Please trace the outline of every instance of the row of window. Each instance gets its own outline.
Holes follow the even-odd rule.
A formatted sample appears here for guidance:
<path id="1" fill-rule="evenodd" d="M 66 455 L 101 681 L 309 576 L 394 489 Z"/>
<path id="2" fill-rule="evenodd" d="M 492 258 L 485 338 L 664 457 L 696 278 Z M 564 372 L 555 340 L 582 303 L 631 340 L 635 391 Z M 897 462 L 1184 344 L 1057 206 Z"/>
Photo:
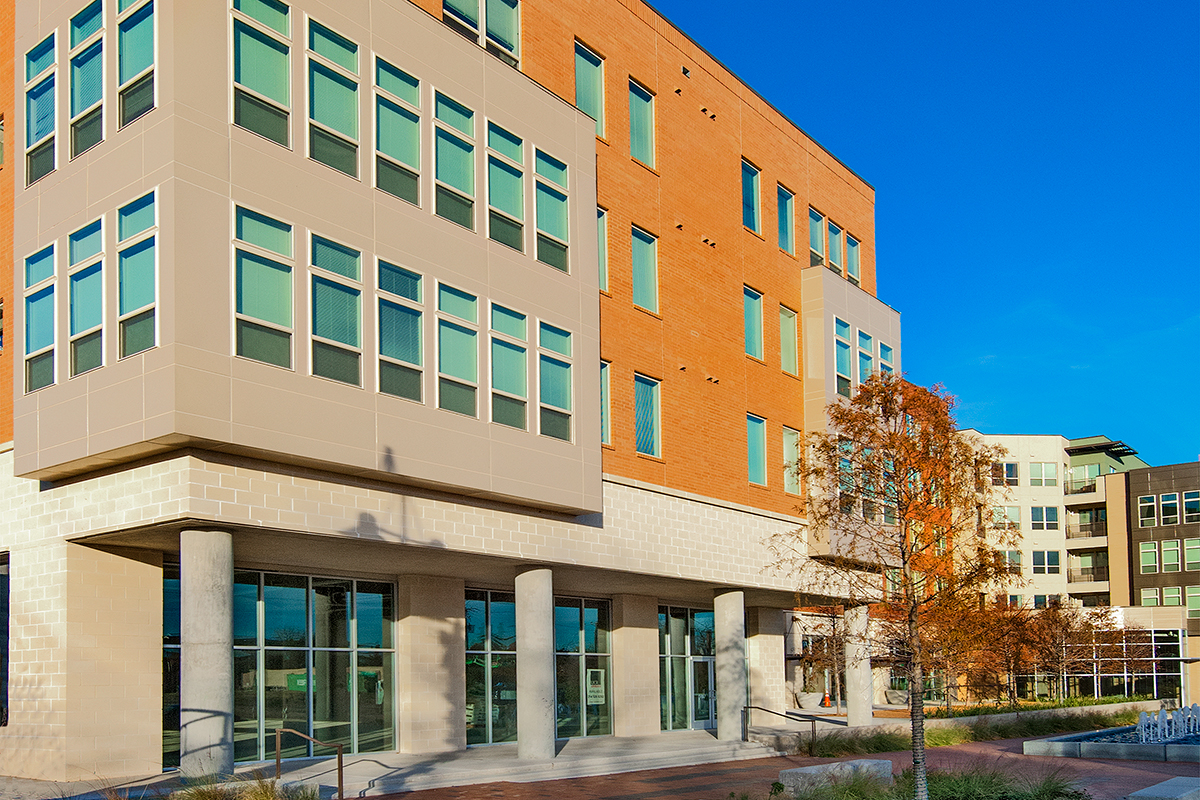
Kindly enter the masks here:
<path id="1" fill-rule="evenodd" d="M 1137 501 L 1138 523 L 1140 528 L 1176 525 L 1181 522 L 1180 511 L 1181 492 L 1172 492 L 1159 495 L 1139 496 Z M 1182 523 L 1187 524 L 1200 523 L 1200 491 L 1184 491 L 1182 495 Z"/>
<path id="2" fill-rule="evenodd" d="M 75 158 L 105 140 L 105 89 L 116 90 L 116 122 L 119 130 L 155 107 L 154 79 L 155 47 L 153 0 L 117 0 L 115 9 L 100 0 L 94 0 L 70 19 L 66 36 L 55 30 L 25 54 L 24 65 L 26 185 L 33 183 L 56 169 L 61 158 Z M 59 136 L 58 87 L 65 84 L 69 144 L 64 144 Z M 116 53 L 106 58 L 105 44 Z"/>
<path id="3" fill-rule="evenodd" d="M 105 330 L 115 330 L 117 338 L 116 358 L 125 358 L 153 347 L 156 342 L 156 243 L 157 223 L 154 191 L 66 236 L 65 241 L 53 243 L 24 259 L 25 347 L 24 380 L 26 393 L 56 383 L 57 338 L 60 331 L 58 292 L 66 292 L 68 372 L 71 378 L 104 365 L 106 357 Z M 107 286 L 115 279 L 116 309 L 109 307 Z M 114 253 L 116 270 L 111 268 Z"/>
<path id="4" fill-rule="evenodd" d="M 1054 462 L 1029 462 L 1028 486 L 1057 486 L 1059 482 L 1059 465 Z M 1020 464 L 1016 462 L 997 462 L 992 464 L 991 471 L 992 486 L 1020 486 Z"/>
<path id="5" fill-rule="evenodd" d="M 1188 618 L 1200 618 L 1200 585 L 1196 586 L 1179 587 L 1143 588 L 1140 593 L 1140 606 L 1180 606 L 1186 604 Z"/>
<path id="6" fill-rule="evenodd" d="M 422 144 L 433 138 L 433 213 L 471 230 L 476 230 L 476 202 L 483 196 L 488 237 L 520 252 L 533 252 L 540 261 L 563 271 L 569 271 L 568 166 L 490 119 L 480 120 L 476 112 L 441 92 L 429 89 L 417 78 L 380 57 L 367 54 L 366 69 L 373 69 L 373 136 L 375 186 L 382 191 L 418 206 L 422 204 L 421 165 Z M 293 44 L 289 6 L 270 0 L 235 0 L 232 16 L 234 51 L 234 124 L 290 148 L 291 80 L 290 61 Z M 307 64 L 308 156 L 355 179 L 360 177 L 360 90 L 363 55 L 358 44 L 310 18 L 304 56 Z M 446 15 L 460 22 L 472 17 L 471 2 L 447 2 Z M 508 7 L 503 0 L 488 0 L 487 9 Z M 533 231 L 525 231 L 528 218 L 534 218 Z M 489 44 L 496 38 L 487 22 Z M 432 115 L 422 115 L 422 108 L 432 107 Z"/>
<path id="7" fill-rule="evenodd" d="M 313 375 L 360 387 L 375 382 L 379 392 L 424 403 L 427 385 L 436 386 L 437 407 L 524 430 L 532 430 L 527 407 L 535 396 L 538 433 L 555 438 L 571 441 L 573 336 L 568 330 L 438 281 L 433 302 L 426 302 L 424 276 L 379 258 L 364 272 L 362 251 L 313 233 L 300 239 L 308 245 L 307 263 L 294 255 L 293 225 L 240 206 L 235 209 L 236 355 L 293 370 L 293 335 L 299 327 L 293 322 L 293 296 L 299 274 L 301 296 L 307 294 L 309 317 L 307 367 Z M 378 352 L 372 369 L 363 370 L 363 323 L 377 331 Z M 426 364 L 435 366 L 426 380 Z M 479 394 L 486 395 L 482 409 Z"/>
<path id="8" fill-rule="evenodd" d="M 1182 549 L 1180 540 L 1150 541 L 1139 543 L 1139 561 L 1141 574 L 1172 573 L 1181 571 L 1181 550 L 1183 557 L 1183 569 L 1190 571 L 1200 570 L 1200 538 L 1182 540 Z"/>
<path id="9" fill-rule="evenodd" d="M 883 374 L 891 375 L 895 373 L 895 353 L 891 346 L 880 341 L 876 343 L 876 337 L 860 329 L 854 331 L 849 323 L 835 316 L 834 321 L 834 334 L 836 389 L 838 395 L 850 398 L 855 378 L 859 384 L 867 381 L 876 370 Z M 853 367 L 857 360 L 857 370 Z"/>
<path id="10" fill-rule="evenodd" d="M 1032 574 L 1060 574 L 1061 568 L 1060 551 L 1032 551 Z M 1018 550 L 1006 550 L 1005 555 L 1008 571 L 1014 574 L 1020 574 L 1022 570 L 1022 552 Z"/>
<path id="11" fill-rule="evenodd" d="M 1036 594 L 1032 596 L 1032 607 L 1035 609 L 1045 609 L 1051 607 L 1058 607 L 1061 603 L 1061 596 L 1056 594 Z M 1016 608 L 1024 605 L 1025 596 L 1018 594 L 1010 594 L 1008 597 L 1008 606 Z"/>
<path id="12" fill-rule="evenodd" d="M 1056 530 L 1060 528 L 1058 507 L 1030 507 L 1030 530 Z M 992 509 L 995 527 L 1017 530 L 1021 528 L 1021 511 L 1020 506 L 997 506 Z"/>

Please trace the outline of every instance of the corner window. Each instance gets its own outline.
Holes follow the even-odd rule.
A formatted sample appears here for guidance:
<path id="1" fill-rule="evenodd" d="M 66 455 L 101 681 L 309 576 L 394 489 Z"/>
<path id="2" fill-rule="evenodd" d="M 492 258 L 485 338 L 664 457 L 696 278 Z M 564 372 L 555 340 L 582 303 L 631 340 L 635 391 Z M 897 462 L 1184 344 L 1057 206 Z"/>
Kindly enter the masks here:
<path id="1" fill-rule="evenodd" d="M 571 333 L 544 322 L 539 325 L 539 393 L 540 407 L 539 430 L 541 435 L 571 442 L 572 392 L 572 372 L 570 360 L 572 356 L 572 337 Z"/>
<path id="2" fill-rule="evenodd" d="M 474 159 L 475 120 L 473 111 L 438 92 L 435 97 L 435 214 L 474 231 L 475 166 Z"/>
<path id="3" fill-rule="evenodd" d="M 55 72 L 56 56 L 55 35 L 51 34 L 26 54 L 25 63 L 26 136 L 25 141 L 26 165 L 26 185 L 30 185 L 56 169 L 55 148 L 56 109 Z"/>
<path id="4" fill-rule="evenodd" d="M 634 305 L 655 313 L 658 313 L 657 258 L 657 238 L 645 231 L 634 226 L 631 234 L 632 264 L 632 289 Z"/>
<path id="5" fill-rule="evenodd" d="M 153 0 L 135 7 L 130 3 L 121 3 L 127 7 L 118 14 L 118 101 L 119 127 L 124 127 L 153 109 L 155 105 L 154 78 L 154 57 L 155 53 Z"/>
<path id="6" fill-rule="evenodd" d="M 838 395 L 849 398 L 852 392 L 851 363 L 851 326 L 843 320 L 835 317 L 834 324 L 836 389 Z"/>
<path id="7" fill-rule="evenodd" d="M 763 358 L 763 343 L 762 294 L 747 286 L 743 286 L 744 312 L 744 341 L 746 354 L 759 359 Z"/>
<path id="8" fill-rule="evenodd" d="M 575 45 L 575 104 L 579 109 L 593 118 L 596 122 L 596 135 L 603 138 L 605 134 L 604 109 L 604 59 L 576 40 Z"/>
<path id="9" fill-rule="evenodd" d="M 564 272 L 568 271 L 568 250 L 569 228 L 567 189 L 568 185 L 568 173 L 566 164 L 537 149 L 535 153 L 536 202 L 535 207 L 538 233 L 536 254 L 539 261 Z"/>
<path id="10" fill-rule="evenodd" d="M 235 252 L 236 301 L 235 305 L 236 355 L 290 369 L 292 365 L 293 293 L 293 230 L 291 225 L 239 206 L 235 212 L 235 236 L 238 242 Z"/>
<path id="11" fill-rule="evenodd" d="M 635 416 L 635 442 L 637 452 L 656 457 L 661 457 L 660 410 L 660 382 L 644 376 L 635 374 L 635 402 L 634 406 Z"/>
<path id="12" fill-rule="evenodd" d="M 55 289 L 56 279 L 55 246 L 51 245 L 25 259 L 25 323 L 24 338 L 25 360 L 25 392 L 31 392 L 55 383 L 54 357 L 56 329 Z"/>
<path id="13" fill-rule="evenodd" d="M 741 163 L 741 170 L 742 222 L 745 227 L 756 233 L 761 233 L 759 198 L 759 170 L 744 159 Z"/>
<path id="14" fill-rule="evenodd" d="M 442 283 L 438 288 L 438 404 L 440 408 L 473 417 L 477 416 L 476 397 L 478 382 L 478 345 L 477 300 L 476 296 Z"/>
<path id="15" fill-rule="evenodd" d="M 1140 496 L 1137 501 L 1138 511 L 1138 523 L 1140 528 L 1153 527 L 1157 525 L 1157 505 L 1155 496 Z"/>
<path id="16" fill-rule="evenodd" d="M 1141 574 L 1154 574 L 1158 572 L 1158 548 L 1156 542 L 1151 541 L 1139 543 L 1139 561 Z"/>
<path id="17" fill-rule="evenodd" d="M 358 178 L 358 46 L 335 32 L 310 19 L 308 40 L 309 118 L 309 157 L 354 178 Z"/>
<path id="18" fill-rule="evenodd" d="M 798 329 L 796 312 L 782 305 L 779 308 L 780 342 L 781 366 L 783 371 L 793 375 L 798 375 Z"/>
<path id="19" fill-rule="evenodd" d="M 156 342 L 156 294 L 157 274 L 156 243 L 157 221 L 154 193 L 150 193 L 119 209 L 117 217 L 118 253 L 118 356 L 124 358 L 155 347 Z"/>
<path id="20" fill-rule="evenodd" d="M 487 139 L 488 173 L 489 238 L 524 253 L 524 155 L 522 139 L 496 124 L 489 122 Z"/>
<path id="21" fill-rule="evenodd" d="M 443 0 L 443 21 L 453 29 L 472 41 L 485 47 L 487 51 L 514 67 L 518 65 L 520 28 L 519 0 L 486 0 L 481 4 L 480 0 Z"/>
<path id="22" fill-rule="evenodd" d="M 376 187 L 387 193 L 415 205 L 420 205 L 420 183 L 419 179 L 421 146 L 420 119 L 420 85 L 418 79 L 377 57 L 376 65 Z"/>
<path id="23" fill-rule="evenodd" d="M 654 136 L 654 119 L 653 96 L 649 91 L 630 79 L 629 86 L 630 133 L 630 151 L 633 158 L 652 168 L 655 166 Z"/>
<path id="24" fill-rule="evenodd" d="M 778 247 L 791 255 L 795 255 L 795 243 L 794 194 L 781 185 L 777 185 L 777 205 Z"/>
<path id="25" fill-rule="evenodd" d="M 378 263 L 379 392 L 418 402 L 423 402 L 423 277 L 415 272 L 380 259 Z"/>
<path id="26" fill-rule="evenodd" d="M 101 3 L 96 0 L 72 18 L 70 25 L 70 98 L 71 158 L 76 157 L 102 141 L 104 134 L 102 110 L 103 88 L 103 40 Z"/>
<path id="27" fill-rule="evenodd" d="M 747 414 L 747 453 L 748 475 L 749 482 L 758 485 L 766 485 L 766 429 L 765 420 L 752 414 Z"/>
<path id="28" fill-rule="evenodd" d="M 273 0 L 235 0 L 233 27 L 233 112 L 234 124 L 284 146 L 289 146 L 290 94 L 290 23 L 288 6 Z"/>

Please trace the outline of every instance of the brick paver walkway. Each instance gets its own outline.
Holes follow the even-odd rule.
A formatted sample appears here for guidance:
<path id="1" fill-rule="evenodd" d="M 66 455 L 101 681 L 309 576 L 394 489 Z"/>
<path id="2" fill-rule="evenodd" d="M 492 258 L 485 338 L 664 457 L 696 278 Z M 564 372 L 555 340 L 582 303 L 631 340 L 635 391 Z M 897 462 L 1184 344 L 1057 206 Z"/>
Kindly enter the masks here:
<path id="1" fill-rule="evenodd" d="M 731 791 L 739 799 L 744 792 L 756 800 L 765 799 L 780 770 L 836 760 L 790 756 L 530 783 L 496 783 L 419 791 L 387 796 L 393 800 L 557 800 L 563 798 L 590 800 L 727 800 Z M 1132 792 L 1178 776 L 1200 777 L 1200 765 L 1195 763 L 1128 761 L 1025 756 L 1021 752 L 1021 738 L 928 749 L 929 767 L 939 769 L 996 768 L 1034 779 L 1054 772 L 1074 780 L 1096 800 L 1121 800 Z M 911 753 L 899 752 L 859 757 L 892 760 L 896 773 L 911 765 Z"/>

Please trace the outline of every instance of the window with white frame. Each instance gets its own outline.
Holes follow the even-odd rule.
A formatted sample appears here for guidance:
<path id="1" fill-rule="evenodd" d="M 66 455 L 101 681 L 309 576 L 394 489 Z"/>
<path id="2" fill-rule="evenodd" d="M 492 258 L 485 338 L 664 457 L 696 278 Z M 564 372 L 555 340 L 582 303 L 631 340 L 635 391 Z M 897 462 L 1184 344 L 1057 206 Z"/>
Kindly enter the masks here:
<path id="1" fill-rule="evenodd" d="M 541 321 L 539 328 L 539 392 L 540 410 L 539 431 L 541 435 L 568 441 L 572 440 L 572 366 L 570 360 L 572 356 L 572 333 Z"/>
<path id="2" fill-rule="evenodd" d="M 1017 486 L 1019 482 L 1019 468 L 1017 463 L 1013 462 L 997 462 L 992 464 L 991 472 L 992 486 Z"/>
<path id="3" fill-rule="evenodd" d="M 537 243 L 536 256 L 539 261 L 564 272 L 568 272 L 569 228 L 567 191 L 568 187 L 568 173 L 566 164 L 540 150 L 535 150 L 535 208 L 537 224 Z"/>
<path id="4" fill-rule="evenodd" d="M 1157 508 L 1156 497 L 1152 495 L 1150 496 L 1139 496 L 1137 501 L 1138 513 L 1138 522 L 1140 528 L 1153 527 L 1157 525 Z"/>
<path id="5" fill-rule="evenodd" d="M 763 338 L 762 293 L 744 285 L 743 289 L 744 321 L 744 345 L 745 353 L 755 358 L 762 359 L 763 355 Z"/>
<path id="6" fill-rule="evenodd" d="M 1200 586 L 1189 586 L 1185 588 L 1187 615 L 1188 619 L 1200 618 Z"/>
<path id="7" fill-rule="evenodd" d="M 440 408 L 471 416 L 477 416 L 476 399 L 478 383 L 478 302 L 476 296 L 445 284 L 438 284 L 438 404 Z"/>
<path id="8" fill-rule="evenodd" d="M 390 195 L 420 206 L 420 160 L 421 154 L 420 81 L 408 73 L 377 57 L 375 77 L 376 99 L 376 187 Z"/>
<path id="9" fill-rule="evenodd" d="M 1059 507 L 1031 507 L 1031 530 L 1059 530 Z"/>
<path id="10" fill-rule="evenodd" d="M 31 392 L 55 383 L 55 364 L 54 360 L 56 323 L 55 293 L 56 275 L 56 247 L 52 244 L 25 259 L 25 328 L 24 332 L 25 358 L 25 392 Z"/>
<path id="11" fill-rule="evenodd" d="M 233 114 L 234 124 L 284 146 L 290 143 L 289 127 L 291 100 L 290 81 L 290 8 L 276 0 L 235 0 L 233 18 Z"/>
<path id="12" fill-rule="evenodd" d="M 860 285 L 861 279 L 861 274 L 859 242 L 855 237 L 846 234 L 846 267 L 848 280 L 855 285 Z"/>
<path id="13" fill-rule="evenodd" d="M 1181 553 L 1180 540 L 1168 540 L 1160 542 L 1161 556 L 1161 569 L 1163 573 L 1170 573 L 1179 572 L 1181 568 Z"/>
<path id="14" fill-rule="evenodd" d="M 630 151 L 633 158 L 651 168 L 655 167 L 654 126 L 654 98 L 651 92 L 632 79 L 629 82 L 630 136 Z"/>
<path id="15" fill-rule="evenodd" d="M 118 34 L 118 101 L 119 127 L 124 127 L 152 110 L 155 105 L 154 72 L 155 45 L 153 0 L 139 4 L 131 0 L 118 0 L 117 30 Z"/>
<path id="16" fill-rule="evenodd" d="M 993 515 L 994 523 L 997 528 L 1011 530 L 1020 530 L 1020 506 L 996 506 L 993 510 Z"/>
<path id="17" fill-rule="evenodd" d="M 235 295 L 236 355 L 286 368 L 292 368 L 293 294 L 293 229 L 290 224 L 239 206 L 235 210 Z"/>
<path id="18" fill-rule="evenodd" d="M 528 321 L 526 315 L 496 303 L 491 305 L 491 379 L 492 391 L 491 410 L 493 422 L 527 431 L 528 369 Z"/>
<path id="19" fill-rule="evenodd" d="M 1008 550 L 1004 552 L 1006 571 L 1011 574 L 1021 574 L 1022 564 L 1022 554 L 1020 550 Z"/>
<path id="20" fill-rule="evenodd" d="M 435 96 L 435 214 L 474 231 L 475 166 L 474 161 L 475 116 L 473 111 L 439 92 Z"/>
<path id="21" fill-rule="evenodd" d="M 152 348 L 156 345 L 157 225 L 155 193 L 151 192 L 120 208 L 117 213 L 118 315 L 118 354 L 121 359 Z"/>
<path id="22" fill-rule="evenodd" d="M 1060 574 L 1060 551 L 1032 551 L 1032 558 L 1033 574 Z"/>
<path id="23" fill-rule="evenodd" d="M 1142 588 L 1140 594 L 1140 606 L 1158 606 L 1159 604 L 1158 588 Z"/>
<path id="24" fill-rule="evenodd" d="M 809 216 L 810 266 L 825 265 L 825 219 L 820 213 L 810 207 Z"/>
<path id="25" fill-rule="evenodd" d="M 599 290 L 608 292 L 608 271 L 607 267 L 608 245 L 608 235 L 607 210 L 601 207 L 597 207 L 597 236 L 598 250 L 597 254 L 598 266 L 598 276 Z"/>
<path id="26" fill-rule="evenodd" d="M 835 357 L 836 391 L 839 395 L 849 398 L 852 392 L 852 363 L 851 326 L 846 321 L 834 317 Z"/>
<path id="27" fill-rule="evenodd" d="M 828 251 L 828 267 L 839 274 L 842 274 L 842 269 L 843 259 L 842 255 L 843 241 L 843 233 L 841 227 L 830 221 L 827 223 L 828 235 L 827 243 Z"/>
<path id="28" fill-rule="evenodd" d="M 1179 493 L 1165 493 L 1160 496 L 1160 524 L 1164 526 L 1171 525 L 1177 525 L 1179 522 Z"/>
<path id="29" fill-rule="evenodd" d="M 894 356 L 894 349 L 889 345 L 880 342 L 879 347 L 879 368 L 881 373 L 887 375 L 894 375 L 895 371 Z"/>
<path id="30" fill-rule="evenodd" d="M 759 180 L 760 170 L 744 159 L 741 162 L 741 180 L 742 220 L 744 227 L 756 233 L 761 233 L 761 215 L 759 191 Z"/>
<path id="31" fill-rule="evenodd" d="M 799 362 L 798 355 L 798 328 L 796 312 L 780 304 L 779 311 L 780 341 L 780 349 L 781 367 L 783 371 L 793 375 L 798 375 Z"/>
<path id="32" fill-rule="evenodd" d="M 73 377 L 103 365 L 103 285 L 103 247 L 104 233 L 102 220 L 97 220 L 68 236 L 69 373 Z"/>
<path id="33" fill-rule="evenodd" d="M 800 494 L 800 481 L 798 469 L 800 438 L 800 432 L 784 425 L 783 430 L 783 462 L 784 466 L 783 479 L 784 491 L 791 494 Z"/>
<path id="34" fill-rule="evenodd" d="M 576 40 L 575 45 L 575 106 L 596 120 L 596 136 L 605 137 L 604 106 L 604 60 L 592 50 Z"/>
<path id="35" fill-rule="evenodd" d="M 1157 542 L 1150 541 L 1139 543 L 1139 561 L 1141 574 L 1154 574 L 1159 571 L 1158 560 L 1158 549 Z"/>
<path id="36" fill-rule="evenodd" d="M 52 33 L 27 53 L 25 59 L 25 107 L 26 129 L 25 145 L 26 163 L 26 185 L 30 185 L 56 169 L 55 142 L 56 118 L 56 36 Z"/>
<path id="37" fill-rule="evenodd" d="M 1057 463 L 1051 462 L 1031 462 L 1029 466 L 1030 468 L 1030 478 L 1029 482 L 1031 486 L 1058 486 L 1058 476 Z"/>
<path id="38" fill-rule="evenodd" d="M 313 375 L 356 386 L 362 386 L 361 354 L 362 334 L 362 294 L 361 253 L 357 250 L 317 235 L 312 234 L 310 248 L 311 334 L 312 338 L 311 367 Z"/>
<path id="39" fill-rule="evenodd" d="M 418 402 L 423 402 L 423 346 L 424 286 L 423 277 L 416 272 L 380 259 L 378 263 L 378 302 L 379 392 Z"/>
<path id="40" fill-rule="evenodd" d="M 493 122 L 489 122 L 487 135 L 488 223 L 488 233 L 490 239 L 524 253 L 524 147 L 522 139 Z"/>
<path id="41" fill-rule="evenodd" d="M 790 191 L 781 185 L 777 185 L 777 210 L 778 244 L 779 248 L 791 255 L 795 255 L 795 230 L 794 207 L 794 193 Z"/>
<path id="42" fill-rule="evenodd" d="M 352 177 L 358 178 L 358 144 L 359 138 L 358 99 L 359 45 L 310 18 L 308 25 L 309 137 L 309 157 Z"/>
<path id="43" fill-rule="evenodd" d="M 520 29 L 519 0 L 447 0 L 443 0 L 443 20 L 452 28 L 483 47 L 491 53 L 512 66 L 518 66 Z"/>
<path id="44" fill-rule="evenodd" d="M 102 141 L 104 136 L 103 105 L 104 70 L 103 65 L 103 14 L 100 0 L 95 0 L 70 20 L 70 49 L 68 55 L 70 63 L 70 136 L 71 158 L 76 157 Z"/>
<path id="45" fill-rule="evenodd" d="M 1183 523 L 1190 524 L 1200 523 L 1200 491 L 1183 491 Z"/>
<path id="46" fill-rule="evenodd" d="M 1184 539 L 1184 555 L 1185 569 L 1189 571 L 1200 570 L 1200 538 Z"/>
<path id="47" fill-rule="evenodd" d="M 633 225 L 631 232 L 632 292 L 634 305 L 655 313 L 658 313 L 658 300 L 657 237 Z"/>
<path id="48" fill-rule="evenodd" d="M 866 382 L 870 378 L 874 371 L 874 340 L 872 336 L 860 330 L 858 333 L 858 379 L 860 383 Z"/>
<path id="49" fill-rule="evenodd" d="M 635 444 L 637 452 L 656 457 L 661 457 L 660 381 L 635 373 L 634 399 L 635 423 Z"/>
<path id="50" fill-rule="evenodd" d="M 610 387 L 610 362 L 600 361 L 600 408 L 601 440 L 602 444 L 611 444 L 611 410 Z"/>
<path id="51" fill-rule="evenodd" d="M 1176 586 L 1172 587 L 1162 587 L 1162 605 L 1167 606 L 1172 606 L 1179 607 L 1182 603 L 1182 587 Z"/>

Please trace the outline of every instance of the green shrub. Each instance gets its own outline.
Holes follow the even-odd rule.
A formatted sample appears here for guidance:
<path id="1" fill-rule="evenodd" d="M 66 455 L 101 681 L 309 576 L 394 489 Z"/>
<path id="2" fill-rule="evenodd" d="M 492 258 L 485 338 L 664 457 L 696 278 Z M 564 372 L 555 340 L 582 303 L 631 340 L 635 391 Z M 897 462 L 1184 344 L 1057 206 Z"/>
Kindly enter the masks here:
<path id="1" fill-rule="evenodd" d="M 976 768 L 959 771 L 947 772 L 933 770 L 928 773 L 929 800 L 1091 800 L 1087 793 L 1075 788 L 1070 781 L 1055 774 L 1030 781 L 993 769 Z M 797 795 L 795 800 L 908 800 L 914 796 L 914 779 L 911 771 L 905 771 L 891 786 L 861 772 L 823 786 L 813 787 Z"/>

